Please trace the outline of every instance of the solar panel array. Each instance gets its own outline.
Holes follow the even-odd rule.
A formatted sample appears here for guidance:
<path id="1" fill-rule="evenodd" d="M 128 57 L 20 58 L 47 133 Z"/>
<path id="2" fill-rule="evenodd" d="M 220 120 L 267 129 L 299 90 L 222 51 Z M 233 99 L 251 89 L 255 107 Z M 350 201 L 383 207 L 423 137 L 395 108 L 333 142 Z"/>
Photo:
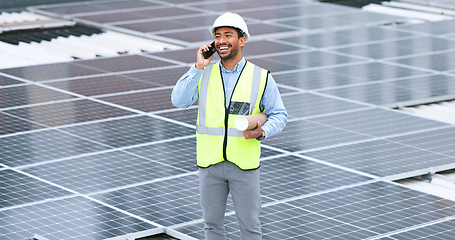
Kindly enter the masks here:
<path id="1" fill-rule="evenodd" d="M 455 168 L 455 126 L 445 123 L 421 118 L 390 108 L 407 104 L 451 98 L 455 95 L 455 20 L 408 25 L 406 18 L 363 11 L 359 9 L 312 1 L 244 0 L 195 2 L 187 0 L 119 0 L 71 3 L 36 7 L 34 11 L 67 18 L 93 25 L 163 40 L 185 46 L 179 50 L 33 66 L 0 70 L 0 239 L 21 239 L 38 234 L 50 239 L 131 239 L 164 232 L 183 239 L 203 239 L 201 211 L 199 205 L 197 168 L 195 164 L 195 125 L 197 105 L 184 109 L 175 109 L 170 102 L 170 94 L 175 83 L 194 61 L 199 44 L 210 42 L 211 37 L 207 29 L 219 14 L 226 11 L 238 12 L 247 20 L 253 39 L 243 48 L 247 60 L 270 70 L 277 82 L 289 115 L 289 122 L 282 133 L 263 142 L 261 176 L 263 207 L 261 217 L 265 239 L 386 239 L 450 238 L 455 220 L 455 202 L 403 187 L 390 181 Z M 231 200 L 228 202 L 226 228 L 229 239 L 238 239 L 239 235 Z"/>

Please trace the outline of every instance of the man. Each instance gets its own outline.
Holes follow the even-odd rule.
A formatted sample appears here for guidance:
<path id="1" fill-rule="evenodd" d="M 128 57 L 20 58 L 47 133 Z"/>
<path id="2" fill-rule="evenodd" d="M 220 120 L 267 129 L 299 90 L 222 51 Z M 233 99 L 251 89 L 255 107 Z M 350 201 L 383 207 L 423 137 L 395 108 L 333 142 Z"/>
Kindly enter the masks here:
<path id="1" fill-rule="evenodd" d="M 242 54 L 242 48 L 250 37 L 246 23 L 240 15 L 228 12 L 216 19 L 210 30 L 215 39 L 214 43 L 221 61 L 210 65 L 213 55 L 205 60 L 203 53 L 209 51 L 210 44 L 203 45 L 198 49 L 196 62 L 187 73 L 180 78 L 173 90 L 171 99 L 174 106 L 185 108 L 190 106 L 199 99 L 199 106 L 197 124 L 197 163 L 199 167 L 200 197 L 204 223 L 205 236 L 207 240 L 226 240 L 224 226 L 227 197 L 231 193 L 237 218 L 240 226 L 240 237 L 244 240 L 262 239 L 262 234 L 259 214 L 261 209 L 259 161 L 260 155 L 260 140 L 267 138 L 282 131 L 287 121 L 287 114 L 277 87 L 274 80 L 268 71 L 246 61 Z M 242 132 L 233 127 L 236 117 L 261 113 L 262 111 L 268 116 L 268 120 L 262 125 L 258 121 L 256 129 L 248 129 Z"/>

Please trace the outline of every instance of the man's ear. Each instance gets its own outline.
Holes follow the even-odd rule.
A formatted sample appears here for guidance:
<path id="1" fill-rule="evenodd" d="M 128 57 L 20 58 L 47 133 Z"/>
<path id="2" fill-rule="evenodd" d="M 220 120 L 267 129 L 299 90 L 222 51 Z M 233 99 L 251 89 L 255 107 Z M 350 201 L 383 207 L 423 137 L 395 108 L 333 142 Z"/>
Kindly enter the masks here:
<path id="1" fill-rule="evenodd" d="M 240 39 L 239 37 L 239 44 L 242 48 L 244 46 L 246 42 L 246 38 L 245 37 L 241 37 Z"/>

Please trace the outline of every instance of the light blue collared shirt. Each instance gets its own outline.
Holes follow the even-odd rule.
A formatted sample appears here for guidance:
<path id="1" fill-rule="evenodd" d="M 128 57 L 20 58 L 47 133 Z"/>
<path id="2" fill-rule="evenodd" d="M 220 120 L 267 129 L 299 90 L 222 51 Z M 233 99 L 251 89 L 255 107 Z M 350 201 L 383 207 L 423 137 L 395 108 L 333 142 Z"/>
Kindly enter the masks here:
<path id="1" fill-rule="evenodd" d="M 268 116 L 268 120 L 262 127 L 265 133 L 266 138 L 270 137 L 282 131 L 287 122 L 287 113 L 283 103 L 275 81 L 269 73 L 265 90 L 260 105 Z M 196 69 L 193 65 L 177 82 L 172 92 L 171 99 L 174 106 L 182 108 L 186 108 L 190 106 L 198 100 L 198 83 L 204 70 Z M 228 108 L 232 93 L 240 74 L 246 63 L 245 58 L 242 58 L 235 67 L 233 71 L 228 70 L 220 63 L 225 92 L 226 106 Z"/>

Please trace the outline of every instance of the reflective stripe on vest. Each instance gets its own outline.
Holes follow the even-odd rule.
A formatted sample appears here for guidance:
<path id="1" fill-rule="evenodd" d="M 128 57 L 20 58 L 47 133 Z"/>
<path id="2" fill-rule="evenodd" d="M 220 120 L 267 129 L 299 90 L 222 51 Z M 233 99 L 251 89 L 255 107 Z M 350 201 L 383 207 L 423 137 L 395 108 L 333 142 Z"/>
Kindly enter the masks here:
<path id="1" fill-rule="evenodd" d="M 196 129 L 197 135 L 197 151 L 198 165 L 201 167 L 207 167 L 222 161 L 227 160 L 235 163 L 242 169 L 253 169 L 259 167 L 260 147 L 260 143 L 255 139 L 245 139 L 242 131 L 237 130 L 234 126 L 234 122 L 237 117 L 253 114 L 260 113 L 260 109 L 259 104 L 263 94 L 267 77 L 268 71 L 257 66 L 251 63 L 247 62 L 238 79 L 230 100 L 228 108 L 225 107 L 225 99 L 224 86 L 221 77 L 220 65 L 219 62 L 215 64 L 207 66 L 204 71 L 199 83 L 199 105 L 197 125 Z M 243 108 L 249 104 L 249 109 Z M 242 111 L 232 113 L 236 110 Z M 226 132 L 226 123 L 228 127 Z"/>

